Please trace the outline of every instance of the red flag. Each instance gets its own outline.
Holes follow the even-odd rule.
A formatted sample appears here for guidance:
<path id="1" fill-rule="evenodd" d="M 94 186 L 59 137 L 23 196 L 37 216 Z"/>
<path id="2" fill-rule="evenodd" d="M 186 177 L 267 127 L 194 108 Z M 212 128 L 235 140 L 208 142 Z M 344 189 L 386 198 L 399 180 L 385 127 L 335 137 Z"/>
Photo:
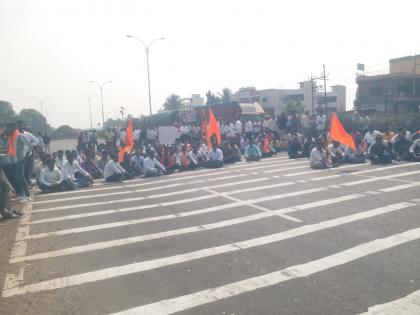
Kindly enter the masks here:
<path id="1" fill-rule="evenodd" d="M 221 138 L 220 129 L 216 119 L 211 109 L 209 107 L 209 121 L 207 125 L 206 132 L 206 138 L 209 149 L 211 146 L 211 137 L 214 136 L 215 136 L 218 144 L 220 145 L 221 143 Z"/>
<path id="2" fill-rule="evenodd" d="M 132 151 L 134 144 L 133 130 L 132 121 L 130 118 L 127 125 L 124 143 L 124 147 L 121 148 L 119 152 L 119 160 L 118 158 L 119 163 L 123 162 L 125 153 L 129 153 Z"/>
<path id="3" fill-rule="evenodd" d="M 356 147 L 353 138 L 346 131 L 339 120 L 335 112 L 333 112 L 331 117 L 330 128 L 330 135 L 331 139 L 340 143 L 346 145 L 354 150 L 356 149 Z"/>

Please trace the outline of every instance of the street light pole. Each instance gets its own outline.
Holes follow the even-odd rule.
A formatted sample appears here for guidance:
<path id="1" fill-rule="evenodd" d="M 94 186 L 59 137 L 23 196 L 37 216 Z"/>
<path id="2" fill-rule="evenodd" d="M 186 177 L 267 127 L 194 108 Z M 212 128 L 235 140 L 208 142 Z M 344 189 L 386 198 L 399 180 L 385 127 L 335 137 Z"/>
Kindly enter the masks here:
<path id="1" fill-rule="evenodd" d="M 104 82 L 101 84 L 95 81 L 92 80 L 88 82 L 90 83 L 94 83 L 95 84 L 99 87 L 100 91 L 101 100 L 102 118 L 102 124 L 103 126 L 105 121 L 104 112 L 103 95 L 103 88 L 105 84 L 110 83 L 113 81 L 108 81 Z"/>
<path id="2" fill-rule="evenodd" d="M 166 38 L 162 37 L 153 39 L 147 46 L 140 38 L 130 35 L 127 35 L 128 38 L 136 39 L 137 40 L 144 46 L 146 55 L 147 67 L 148 86 L 149 106 L 149 110 L 150 116 L 152 115 L 152 111 L 151 94 L 150 73 L 149 58 L 149 51 L 152 44 L 154 42 L 158 40 L 163 40 Z"/>
<path id="3" fill-rule="evenodd" d="M 90 117 L 90 129 L 93 129 L 92 114 L 91 97 L 96 95 L 97 94 L 92 95 L 88 95 L 84 93 L 80 93 L 80 95 L 87 96 L 88 98 L 89 111 Z"/>

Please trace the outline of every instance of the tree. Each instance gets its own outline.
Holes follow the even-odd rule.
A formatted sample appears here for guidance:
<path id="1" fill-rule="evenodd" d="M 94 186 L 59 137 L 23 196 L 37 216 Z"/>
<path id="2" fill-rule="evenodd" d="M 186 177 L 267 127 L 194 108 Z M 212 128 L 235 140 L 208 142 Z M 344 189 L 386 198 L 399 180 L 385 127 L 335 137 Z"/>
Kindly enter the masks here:
<path id="1" fill-rule="evenodd" d="M 55 131 L 51 134 L 51 138 L 54 139 L 73 139 L 77 138 L 81 131 L 80 129 L 74 129 L 67 125 L 63 125 L 54 130 Z"/>
<path id="2" fill-rule="evenodd" d="M 163 109 L 166 111 L 177 110 L 181 108 L 182 106 L 182 101 L 179 95 L 175 94 L 172 94 L 167 97 L 165 102 L 163 105 Z"/>
<path id="3" fill-rule="evenodd" d="M 48 124 L 46 119 L 41 113 L 34 109 L 22 109 L 17 118 L 18 120 L 22 120 L 26 123 L 24 124 L 30 126 L 34 132 L 45 132 L 49 133 L 52 132 L 52 129 Z"/>
<path id="4" fill-rule="evenodd" d="M 9 123 L 16 120 L 16 114 L 13 108 L 12 104 L 6 101 L 1 101 L 0 99 L 0 128 L 4 129 L 8 123 Z"/>
<path id="5" fill-rule="evenodd" d="M 230 102 L 231 100 L 232 95 L 232 91 L 228 88 L 223 88 L 222 93 L 218 93 L 221 100 L 221 102 Z"/>
<path id="6" fill-rule="evenodd" d="M 207 105 L 220 103 L 220 101 L 222 100 L 209 90 L 206 94 L 206 99 L 207 97 L 206 104 Z"/>
<path id="7" fill-rule="evenodd" d="M 286 103 L 285 111 L 288 113 L 294 112 L 298 114 L 303 114 L 305 109 L 303 104 L 299 101 L 293 101 L 293 100 L 289 98 Z"/>

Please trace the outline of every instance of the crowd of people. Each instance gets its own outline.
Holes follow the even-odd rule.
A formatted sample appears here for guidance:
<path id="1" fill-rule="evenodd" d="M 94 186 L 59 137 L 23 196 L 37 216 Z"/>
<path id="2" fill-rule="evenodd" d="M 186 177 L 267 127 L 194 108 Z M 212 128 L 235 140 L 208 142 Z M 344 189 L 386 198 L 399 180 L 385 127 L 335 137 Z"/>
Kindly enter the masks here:
<path id="1" fill-rule="evenodd" d="M 131 152 L 121 152 L 121 148 L 125 145 L 126 129 L 108 128 L 103 133 L 103 141 L 99 141 L 96 130 L 81 132 L 76 149 L 51 152 L 42 134 L 34 135 L 22 120 L 8 125 L 1 135 L 0 146 L 0 219 L 20 217 L 20 212 L 11 211 L 9 206 L 10 192 L 15 191 L 15 202 L 24 203 L 31 201 L 30 188 L 37 187 L 44 193 L 48 193 L 91 186 L 95 179 L 102 179 L 108 183 L 126 181 L 138 176 L 154 177 L 203 168 L 218 168 L 241 161 L 256 161 L 274 156 L 281 152 L 287 152 L 290 159 L 309 158 L 309 166 L 314 169 L 324 169 L 338 166 L 344 163 L 365 163 L 368 158 L 374 164 L 390 164 L 393 160 L 414 161 L 420 162 L 420 136 L 419 132 L 402 129 L 395 133 L 387 129 L 379 131 L 370 126 L 366 131 L 360 130 L 351 134 L 354 140 L 355 149 L 331 140 L 326 130 L 327 118 L 321 111 L 316 117 L 306 113 L 302 115 L 281 115 L 275 120 L 268 116 L 263 122 L 237 119 L 229 122 L 218 121 L 221 138 L 220 144 L 213 136 L 209 142 L 202 136 L 200 127 L 196 124 L 178 126 L 176 143 L 168 145 L 159 143 L 157 129 L 150 128 L 142 130 L 137 128 L 133 132 L 134 145 Z"/>

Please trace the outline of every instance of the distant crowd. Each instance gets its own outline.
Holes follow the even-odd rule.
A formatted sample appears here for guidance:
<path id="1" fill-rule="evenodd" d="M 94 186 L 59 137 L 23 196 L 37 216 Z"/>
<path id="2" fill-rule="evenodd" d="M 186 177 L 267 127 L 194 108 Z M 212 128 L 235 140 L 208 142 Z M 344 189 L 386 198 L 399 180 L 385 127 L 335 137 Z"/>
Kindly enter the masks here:
<path id="1" fill-rule="evenodd" d="M 420 162 L 420 134 L 415 130 L 376 130 L 372 125 L 366 130 L 360 130 L 351 134 L 356 146 L 354 149 L 331 140 L 327 131 L 327 117 L 321 111 L 315 116 L 306 113 L 302 115 L 281 115 L 275 119 L 268 117 L 264 121 L 238 120 L 218 122 L 221 136 L 220 144 L 214 136 L 209 142 L 203 137 L 201 128 L 196 124 L 187 124 L 176 127 L 176 141 L 172 144 L 160 144 L 158 130 L 153 128 L 133 129 L 134 144 L 132 150 L 121 155 L 121 148 L 126 145 L 127 133 L 126 128 L 109 128 L 104 131 L 100 142 L 95 130 L 80 132 L 76 149 L 50 151 L 48 136 L 40 134 L 34 135 L 29 127 L 22 121 L 10 123 L 0 136 L 0 219 L 19 217 L 20 213 L 11 211 L 9 206 L 10 192 L 14 191 L 16 201 L 22 203 L 30 202 L 30 186 L 37 186 L 43 193 L 48 193 L 91 186 L 94 179 L 102 179 L 108 183 L 125 181 L 139 176 L 154 177 L 203 168 L 218 168 L 241 161 L 256 161 L 274 156 L 281 152 L 287 152 L 290 159 L 309 158 L 309 166 L 314 169 L 324 169 L 338 166 L 344 163 L 364 163 L 369 160 L 374 164 L 390 164 L 393 160 Z"/>

